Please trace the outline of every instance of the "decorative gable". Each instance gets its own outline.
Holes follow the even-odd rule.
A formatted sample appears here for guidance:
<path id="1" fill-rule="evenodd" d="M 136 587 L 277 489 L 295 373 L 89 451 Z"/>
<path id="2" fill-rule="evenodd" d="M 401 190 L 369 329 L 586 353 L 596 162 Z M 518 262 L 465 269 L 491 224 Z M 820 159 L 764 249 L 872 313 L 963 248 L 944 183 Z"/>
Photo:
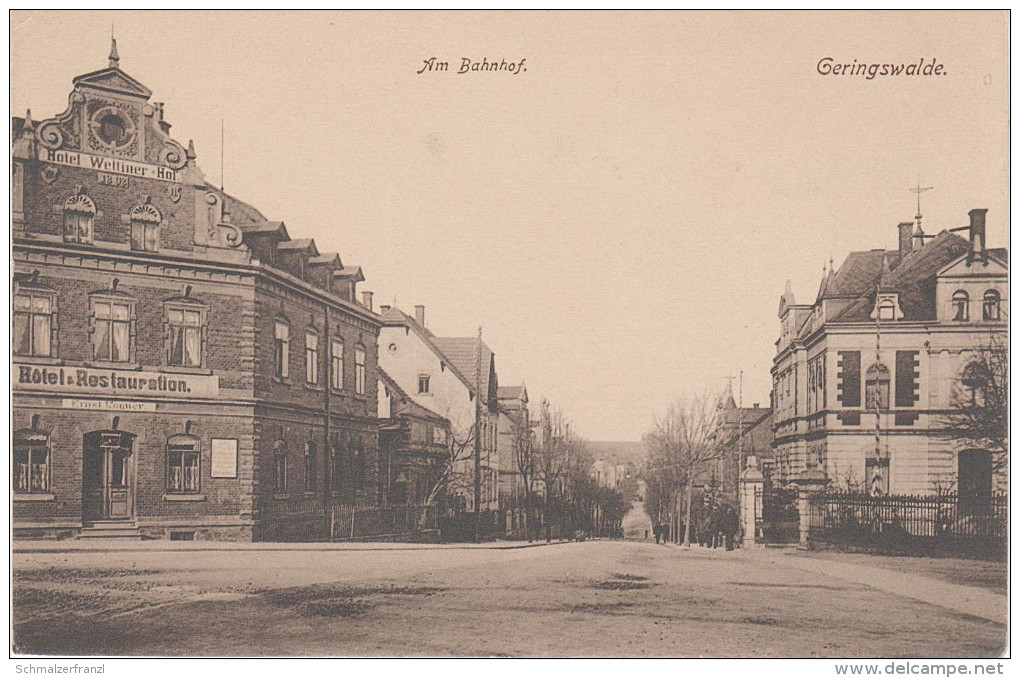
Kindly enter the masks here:
<path id="1" fill-rule="evenodd" d="M 152 91 L 134 78 L 122 71 L 117 67 L 112 67 L 79 76 L 73 79 L 73 83 L 76 87 L 94 89 L 126 96 L 136 97 L 147 100 L 151 97 Z"/>

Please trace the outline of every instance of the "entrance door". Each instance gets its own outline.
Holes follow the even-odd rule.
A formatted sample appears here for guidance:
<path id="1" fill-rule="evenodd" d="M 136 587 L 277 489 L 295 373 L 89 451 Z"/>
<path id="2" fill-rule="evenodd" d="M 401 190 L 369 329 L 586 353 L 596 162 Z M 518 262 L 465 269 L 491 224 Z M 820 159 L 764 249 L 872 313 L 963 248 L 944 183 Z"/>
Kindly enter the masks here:
<path id="1" fill-rule="evenodd" d="M 989 452 L 977 449 L 961 451 L 958 458 L 958 483 L 959 511 L 961 515 L 971 515 L 990 512 L 992 495 L 992 460 Z"/>
<path id="2" fill-rule="evenodd" d="M 132 451 L 135 436 L 129 433 L 114 431 L 100 431 L 87 434 L 84 439 L 83 456 L 83 516 L 85 521 L 130 519 L 133 514 L 133 504 L 130 484 Z"/>

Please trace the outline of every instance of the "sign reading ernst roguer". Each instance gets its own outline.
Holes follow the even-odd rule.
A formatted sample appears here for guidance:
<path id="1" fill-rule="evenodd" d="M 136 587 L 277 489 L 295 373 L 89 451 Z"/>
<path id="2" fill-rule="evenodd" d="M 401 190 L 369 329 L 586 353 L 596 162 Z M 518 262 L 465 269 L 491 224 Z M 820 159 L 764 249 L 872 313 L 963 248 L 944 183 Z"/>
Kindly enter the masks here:
<path id="1" fill-rule="evenodd" d="M 178 171 L 167 167 L 114 158 L 103 157 L 77 151 L 55 150 L 39 148 L 39 160 L 53 164 L 97 170 L 97 171 L 180 183 L 181 181 Z"/>
<path id="2" fill-rule="evenodd" d="M 14 364 L 12 378 L 14 390 L 39 390 L 54 393 L 109 395 L 161 396 L 166 397 L 213 397 L 218 395 L 218 376 L 207 375 L 172 374 L 123 370 Z"/>

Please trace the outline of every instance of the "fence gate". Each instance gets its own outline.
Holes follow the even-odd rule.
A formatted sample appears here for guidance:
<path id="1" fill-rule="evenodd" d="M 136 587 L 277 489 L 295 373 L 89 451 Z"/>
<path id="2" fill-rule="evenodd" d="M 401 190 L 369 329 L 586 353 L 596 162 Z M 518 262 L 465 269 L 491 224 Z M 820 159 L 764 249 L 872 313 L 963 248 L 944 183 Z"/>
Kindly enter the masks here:
<path id="1" fill-rule="evenodd" d="M 798 491 L 794 489 L 767 488 L 762 492 L 762 536 L 765 544 L 785 544 L 798 543 L 800 538 L 800 522 L 798 503 Z"/>

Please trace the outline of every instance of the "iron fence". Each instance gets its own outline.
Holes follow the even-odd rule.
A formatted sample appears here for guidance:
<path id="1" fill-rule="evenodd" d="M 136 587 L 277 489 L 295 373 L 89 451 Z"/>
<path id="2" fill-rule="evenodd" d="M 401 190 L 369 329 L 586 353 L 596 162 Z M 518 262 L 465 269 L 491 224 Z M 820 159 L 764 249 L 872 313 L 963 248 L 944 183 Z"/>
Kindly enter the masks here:
<path id="1" fill-rule="evenodd" d="M 824 493 L 812 497 L 810 507 L 811 537 L 817 541 L 903 550 L 929 549 L 943 551 L 957 548 L 1004 553 L 1008 527 L 1008 498 L 1004 495 L 995 495 L 977 500 L 972 496 L 952 494 L 926 495 L 896 495 L 876 496 L 852 493 Z"/>
<path id="2" fill-rule="evenodd" d="M 381 507 L 346 504 L 331 507 L 330 533 L 333 540 L 347 540 L 374 537 L 403 537 L 437 531 L 439 526 L 439 508 L 433 505 L 406 505 Z"/>

